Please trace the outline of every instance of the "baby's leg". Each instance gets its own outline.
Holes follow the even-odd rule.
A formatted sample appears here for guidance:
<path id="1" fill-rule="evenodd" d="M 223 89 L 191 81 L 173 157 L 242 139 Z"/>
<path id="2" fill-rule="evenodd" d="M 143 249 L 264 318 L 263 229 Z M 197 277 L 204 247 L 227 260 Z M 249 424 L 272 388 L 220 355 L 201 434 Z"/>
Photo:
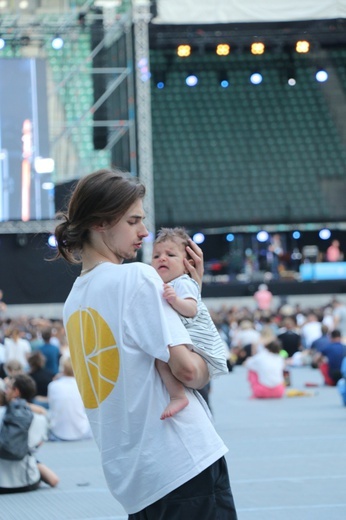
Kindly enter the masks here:
<path id="1" fill-rule="evenodd" d="M 173 375 L 167 363 L 160 360 L 156 359 L 156 367 L 160 375 L 162 380 L 165 385 L 170 396 L 170 402 L 165 409 L 160 417 L 163 421 L 163 419 L 171 417 L 180 411 L 187 406 L 189 402 L 187 397 L 185 393 L 185 389 L 183 384 Z"/>

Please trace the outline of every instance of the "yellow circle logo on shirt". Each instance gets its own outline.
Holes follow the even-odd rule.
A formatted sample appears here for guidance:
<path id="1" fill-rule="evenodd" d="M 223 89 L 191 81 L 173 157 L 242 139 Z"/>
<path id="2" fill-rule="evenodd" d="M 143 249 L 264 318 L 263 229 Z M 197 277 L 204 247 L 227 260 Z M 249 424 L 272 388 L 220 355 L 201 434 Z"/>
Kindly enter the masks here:
<path id="1" fill-rule="evenodd" d="M 113 389 L 118 378 L 120 365 L 119 353 L 113 333 L 108 325 L 98 312 L 91 308 L 82 309 L 77 311 L 71 315 L 67 323 L 66 329 L 74 372 L 85 408 L 93 409 L 98 407 L 102 401 L 106 399 Z"/>

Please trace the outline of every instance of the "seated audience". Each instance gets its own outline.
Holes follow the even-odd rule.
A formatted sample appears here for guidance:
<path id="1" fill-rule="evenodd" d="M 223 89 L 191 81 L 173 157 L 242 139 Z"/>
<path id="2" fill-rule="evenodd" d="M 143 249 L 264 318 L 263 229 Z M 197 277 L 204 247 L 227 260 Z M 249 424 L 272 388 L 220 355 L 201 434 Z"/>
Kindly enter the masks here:
<path id="1" fill-rule="evenodd" d="M 31 491 L 37 489 L 42 481 L 53 487 L 57 485 L 59 481 L 58 477 L 53 471 L 43 464 L 37 461 L 33 453 L 43 442 L 47 437 L 47 421 L 44 414 L 34 413 L 32 422 L 28 431 L 29 434 L 28 445 L 31 451 L 22 460 L 9 460 L 0 458 L 0 494 Z M 24 399 L 29 403 L 36 392 L 35 383 L 29 375 L 25 374 L 20 374 L 13 377 L 6 382 L 6 402 L 16 399 Z M 3 406 L 0 409 L 0 428 L 7 407 Z"/>
<path id="2" fill-rule="evenodd" d="M 63 365 L 63 374 L 48 385 L 48 398 L 50 425 L 50 440 L 56 440 L 71 441 L 85 439 L 91 437 L 91 430 L 73 372 L 70 358 L 65 358 Z"/>
<path id="3" fill-rule="evenodd" d="M 26 372 L 28 367 L 28 363 L 27 359 L 31 351 L 31 347 L 29 341 L 23 337 L 19 327 L 13 326 L 9 331 L 6 336 L 4 340 L 5 352 L 5 362 L 12 361 L 14 360 L 19 362 Z"/>
<path id="4" fill-rule="evenodd" d="M 344 357 L 341 366 L 341 370 L 342 378 L 338 380 L 337 385 L 338 390 L 341 396 L 343 404 L 346 406 L 346 357 Z"/>
<path id="5" fill-rule="evenodd" d="M 346 355 L 346 345 L 341 343 L 341 334 L 339 330 L 333 330 L 330 336 L 330 342 L 319 350 L 320 351 L 315 354 L 312 362 L 317 365 L 322 373 L 325 383 L 330 386 L 335 386 L 340 378 L 342 377 L 341 371 L 341 367 L 343 359 Z"/>
<path id="6" fill-rule="evenodd" d="M 47 395 L 49 383 L 53 380 L 53 374 L 48 370 L 45 367 L 46 360 L 43 354 L 38 350 L 37 350 L 31 354 L 28 359 L 29 365 L 29 374 L 34 380 L 36 384 L 37 393 L 34 398 L 34 402 L 42 405 L 48 407 L 48 399 Z"/>
<path id="7" fill-rule="evenodd" d="M 248 358 L 244 363 L 248 370 L 248 378 L 252 392 L 252 398 L 282 398 L 285 392 L 284 377 L 284 370 L 285 364 L 284 359 L 280 356 L 281 344 L 278 340 L 273 340 L 268 343 L 263 343 L 263 348 L 258 351 L 255 355 Z"/>
<path id="8" fill-rule="evenodd" d="M 60 353 L 59 348 L 51 343 L 52 331 L 51 327 L 47 327 L 42 330 L 42 337 L 44 344 L 38 349 L 44 356 L 46 360 L 45 368 L 53 374 L 54 377 L 59 371 L 59 365 Z"/>

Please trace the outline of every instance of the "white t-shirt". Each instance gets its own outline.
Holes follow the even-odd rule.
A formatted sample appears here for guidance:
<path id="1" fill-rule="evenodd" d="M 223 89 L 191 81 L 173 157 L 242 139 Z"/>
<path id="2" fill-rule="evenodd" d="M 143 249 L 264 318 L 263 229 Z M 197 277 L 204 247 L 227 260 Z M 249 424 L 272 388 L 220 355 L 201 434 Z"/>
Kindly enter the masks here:
<path id="1" fill-rule="evenodd" d="M 169 395 L 155 367 L 155 358 L 168 362 L 170 347 L 181 344 L 190 344 L 191 340 L 178 315 L 162 297 L 163 284 L 161 279 L 152 267 L 139 263 L 119 265 L 104 262 L 89 273 L 77 279 L 64 306 L 64 319 L 75 375 L 93 432 L 94 437 L 100 449 L 105 477 L 112 493 L 129 514 L 137 512 L 148 506 L 200 473 L 226 453 L 227 449 L 215 430 L 208 412 L 193 391 L 186 389 L 190 404 L 171 419 L 160 420 L 160 416 L 169 400 Z"/>
<path id="2" fill-rule="evenodd" d="M 5 357 L 6 362 L 14 360 L 18 361 L 22 366 L 26 371 L 28 367 L 28 362 L 27 360 L 28 356 L 31 352 L 31 346 L 29 341 L 23 338 L 18 338 L 17 342 L 11 338 L 5 338 L 4 345 L 6 350 Z"/>
<path id="3" fill-rule="evenodd" d="M 67 376 L 63 376 L 53 381 L 48 386 L 49 422 L 51 432 L 60 439 L 69 441 L 90 438 L 91 434 L 90 426 L 78 388 L 77 383 L 74 377 Z"/>
<path id="4" fill-rule="evenodd" d="M 267 348 L 263 348 L 261 351 L 253 356 L 248 358 L 245 362 L 247 368 L 257 373 L 259 383 L 267 387 L 272 388 L 284 383 L 283 382 L 284 359 L 278 354 L 271 353 Z"/>

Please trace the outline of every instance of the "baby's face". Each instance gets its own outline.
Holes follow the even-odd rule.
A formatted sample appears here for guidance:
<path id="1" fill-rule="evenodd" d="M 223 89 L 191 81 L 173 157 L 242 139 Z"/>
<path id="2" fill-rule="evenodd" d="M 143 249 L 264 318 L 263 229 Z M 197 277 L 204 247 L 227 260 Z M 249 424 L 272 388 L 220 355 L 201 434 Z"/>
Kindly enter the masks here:
<path id="1" fill-rule="evenodd" d="M 171 240 L 167 240 L 167 241 L 155 244 L 153 250 L 152 265 L 165 283 L 167 283 L 180 276 L 186 273 L 183 259 L 187 257 L 184 245 L 176 243 Z"/>

